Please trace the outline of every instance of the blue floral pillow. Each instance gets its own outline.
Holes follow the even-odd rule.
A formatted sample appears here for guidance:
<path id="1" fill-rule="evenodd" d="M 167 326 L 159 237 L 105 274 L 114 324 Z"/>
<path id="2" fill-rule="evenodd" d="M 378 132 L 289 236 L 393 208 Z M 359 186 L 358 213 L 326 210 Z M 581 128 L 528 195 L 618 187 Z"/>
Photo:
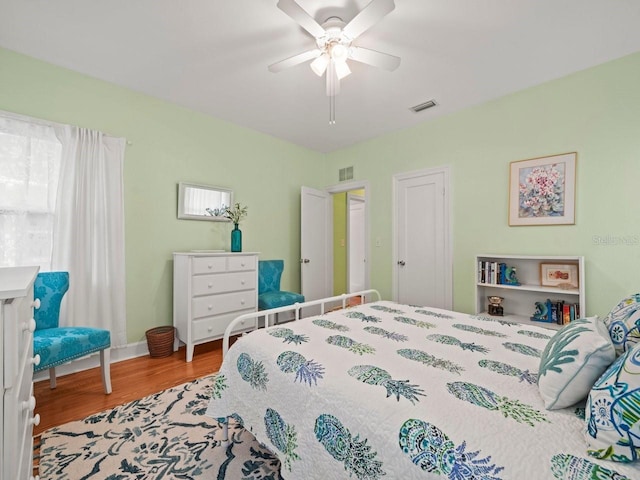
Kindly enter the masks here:
<path id="1" fill-rule="evenodd" d="M 586 408 L 586 422 L 587 426 L 585 437 L 589 446 L 588 453 L 595 457 L 620 462 L 632 462 L 638 460 L 640 452 L 640 344 L 627 351 L 617 359 L 595 383 L 588 396 Z"/>
<path id="2" fill-rule="evenodd" d="M 608 328 L 610 336 L 619 355 L 631 348 L 636 344 L 640 342 L 640 294 L 634 294 L 624 299 L 617 304 L 607 316 L 604 321 Z"/>
<path id="3" fill-rule="evenodd" d="M 546 346 L 542 354 L 539 368 L 538 387 L 546 408 L 550 410 L 565 408 L 585 399 L 593 384 L 612 363 L 617 357 L 606 327 L 596 316 L 573 321 L 558 331 Z"/>

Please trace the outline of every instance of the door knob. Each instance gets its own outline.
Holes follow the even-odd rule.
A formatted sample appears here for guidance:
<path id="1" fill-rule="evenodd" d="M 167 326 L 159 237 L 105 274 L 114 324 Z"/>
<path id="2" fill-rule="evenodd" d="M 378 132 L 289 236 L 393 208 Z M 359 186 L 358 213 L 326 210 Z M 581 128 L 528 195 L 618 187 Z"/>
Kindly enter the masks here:
<path id="1" fill-rule="evenodd" d="M 306 259 L 302 259 L 301 258 L 300 263 L 309 263 L 310 261 L 311 260 L 304 258 Z"/>
<path id="2" fill-rule="evenodd" d="M 405 266 L 405 261 L 400 260 L 400 261 L 397 262 L 397 264 L 401 266 Z"/>

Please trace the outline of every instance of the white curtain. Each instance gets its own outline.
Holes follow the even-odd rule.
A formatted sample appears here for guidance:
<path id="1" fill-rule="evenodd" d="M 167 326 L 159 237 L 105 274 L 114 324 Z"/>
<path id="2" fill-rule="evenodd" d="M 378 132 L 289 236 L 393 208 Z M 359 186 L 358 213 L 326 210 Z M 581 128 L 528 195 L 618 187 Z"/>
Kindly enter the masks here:
<path id="1" fill-rule="evenodd" d="M 61 165 L 56 206 L 53 239 L 52 270 L 68 270 L 70 275 L 70 291 L 67 297 L 66 312 L 67 324 L 71 326 L 91 326 L 111 330 L 112 347 L 126 345 L 124 217 L 123 171 L 125 139 L 107 136 L 100 132 L 68 125 L 56 126 L 56 134 L 62 145 Z"/>
<path id="2" fill-rule="evenodd" d="M 27 265 L 37 265 L 43 270 L 50 270 L 51 259 L 52 236 L 60 163 L 61 145 L 52 126 L 32 122 L 30 118 L 0 111 L 0 267 L 7 267 Z"/>

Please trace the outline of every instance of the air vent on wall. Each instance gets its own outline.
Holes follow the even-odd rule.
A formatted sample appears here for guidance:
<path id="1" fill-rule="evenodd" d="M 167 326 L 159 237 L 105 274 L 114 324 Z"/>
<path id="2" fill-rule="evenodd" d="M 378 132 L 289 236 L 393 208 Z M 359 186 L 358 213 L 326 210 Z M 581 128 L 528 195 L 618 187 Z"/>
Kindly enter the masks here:
<path id="1" fill-rule="evenodd" d="M 434 100 L 430 100 L 421 104 L 410 107 L 410 111 L 411 110 L 416 113 L 436 106 L 437 105 L 435 101 Z"/>
<path id="2" fill-rule="evenodd" d="M 353 168 L 351 165 L 350 167 L 346 167 L 339 170 L 339 181 L 353 180 Z"/>

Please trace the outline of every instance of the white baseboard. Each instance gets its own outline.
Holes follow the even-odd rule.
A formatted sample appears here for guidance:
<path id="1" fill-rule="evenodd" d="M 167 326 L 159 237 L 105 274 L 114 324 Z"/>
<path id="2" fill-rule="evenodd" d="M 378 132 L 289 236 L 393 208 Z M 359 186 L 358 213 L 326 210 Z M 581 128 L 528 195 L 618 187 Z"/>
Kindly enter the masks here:
<path id="1" fill-rule="evenodd" d="M 121 347 L 112 347 L 110 351 L 111 364 L 126 360 L 150 354 L 149 353 L 148 346 L 146 341 L 134 343 Z M 99 352 L 91 355 L 60 366 L 56 367 L 56 377 L 59 377 L 100 366 Z M 49 380 L 49 369 L 34 373 L 33 381 L 36 382 L 45 380 Z"/>

